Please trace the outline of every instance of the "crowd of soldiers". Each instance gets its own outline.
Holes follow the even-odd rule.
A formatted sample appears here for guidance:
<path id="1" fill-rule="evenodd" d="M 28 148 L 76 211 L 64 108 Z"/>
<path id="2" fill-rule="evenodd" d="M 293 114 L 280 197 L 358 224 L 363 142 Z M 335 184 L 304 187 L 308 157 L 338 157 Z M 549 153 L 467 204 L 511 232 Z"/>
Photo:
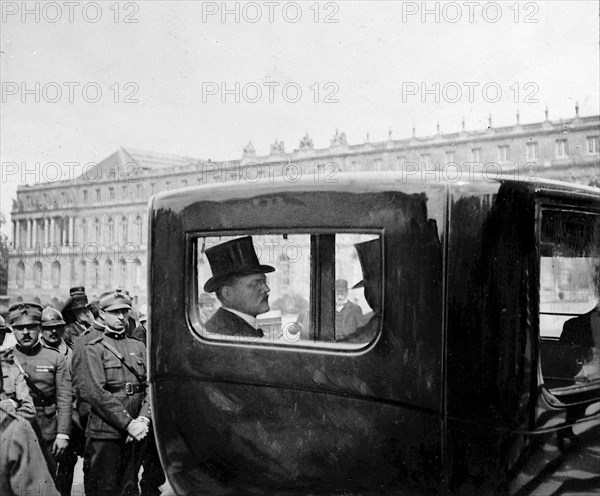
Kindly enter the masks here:
<path id="1" fill-rule="evenodd" d="M 0 471 L 1 495 L 37 494 L 66 496 L 71 494 L 75 466 L 79 457 L 83 457 L 84 488 L 86 496 L 157 495 L 165 479 L 159 460 L 153 435 L 147 378 L 146 355 L 146 305 L 139 308 L 139 323 L 129 316 L 133 303 L 127 290 L 117 289 L 103 293 L 97 301 L 90 302 L 83 287 L 71 288 L 69 298 L 61 310 L 33 302 L 19 302 L 10 306 L 6 320 L 0 314 L 0 345 L 4 342 L 6 334 L 12 332 L 16 340 L 15 346 L 0 352 L 2 375 L 0 412 L 1 436 Z M 141 480 L 137 477 L 143 465 Z"/>

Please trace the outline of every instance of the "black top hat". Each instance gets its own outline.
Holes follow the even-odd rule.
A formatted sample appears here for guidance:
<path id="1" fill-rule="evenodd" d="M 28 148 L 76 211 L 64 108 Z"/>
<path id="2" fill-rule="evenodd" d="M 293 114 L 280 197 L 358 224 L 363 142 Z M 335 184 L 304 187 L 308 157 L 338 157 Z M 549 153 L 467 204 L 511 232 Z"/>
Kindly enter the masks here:
<path id="1" fill-rule="evenodd" d="M 209 293 L 217 290 L 223 280 L 231 276 L 238 275 L 249 275 L 259 273 L 266 273 L 273 272 L 276 268 L 266 265 L 261 265 L 256 254 L 253 246 L 252 237 L 249 236 L 229 241 L 210 248 L 205 251 L 211 268 L 213 276 L 204 284 L 204 290 Z"/>
<path id="2" fill-rule="evenodd" d="M 379 281 L 381 277 L 381 243 L 379 238 L 353 245 L 357 251 L 363 274 L 363 280 L 354 285 L 353 289 L 364 287 L 364 279 Z"/>

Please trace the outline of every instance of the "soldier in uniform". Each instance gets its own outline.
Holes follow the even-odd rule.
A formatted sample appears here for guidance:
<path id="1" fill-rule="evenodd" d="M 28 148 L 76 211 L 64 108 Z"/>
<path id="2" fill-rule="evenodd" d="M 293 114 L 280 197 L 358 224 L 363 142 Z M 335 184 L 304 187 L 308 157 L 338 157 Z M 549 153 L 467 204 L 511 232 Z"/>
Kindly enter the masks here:
<path id="1" fill-rule="evenodd" d="M 58 464 L 57 477 L 64 482 L 62 486 L 66 494 L 70 494 L 70 489 L 72 485 L 75 466 L 77 462 L 78 456 L 83 456 L 83 450 L 85 441 L 84 432 L 81 427 L 76 403 L 75 394 L 73 394 L 73 399 L 72 420 L 70 442 Z M 71 349 L 63 339 L 65 323 L 61 313 L 56 309 L 49 306 L 43 310 L 41 319 L 42 331 L 42 339 L 47 346 L 57 349 L 65 357 L 69 371 L 72 356 Z"/>
<path id="2" fill-rule="evenodd" d="M 42 494 L 46 496 L 59 496 L 49 472 L 32 426 L 27 422 L 20 421 L 18 416 L 0 407 L 0 493 L 4 496 L 16 496 Z"/>
<path id="3" fill-rule="evenodd" d="M 71 349 L 66 343 L 63 338 L 66 324 L 61 313 L 53 307 L 47 306 L 42 312 L 41 323 L 42 329 L 41 336 L 45 345 L 56 349 L 65 357 L 68 365 L 70 364 L 71 352 L 70 354 Z"/>
<path id="4" fill-rule="evenodd" d="M 14 354 L 11 348 L 0 353 L 1 379 L 2 381 L 0 389 L 0 405 L 4 410 L 16 415 L 19 419 L 32 420 L 35 416 L 35 409 L 32 398 L 29 393 L 29 389 L 25 381 L 23 372 L 19 364 L 14 360 Z M 7 332 L 11 332 L 2 316 L 0 314 L 0 346 L 4 343 L 5 337 Z"/>
<path id="5" fill-rule="evenodd" d="M 94 319 L 88 305 L 88 300 L 84 287 L 75 287 L 70 289 L 70 296 L 62 310 L 62 314 L 67 323 L 65 330 L 64 340 L 68 346 L 72 348 L 75 338 L 83 333 L 92 324 Z"/>
<path id="6" fill-rule="evenodd" d="M 160 487 L 165 483 L 166 479 L 161 465 L 155 440 L 152 434 L 152 428 L 148 436 L 146 452 L 143 459 L 143 470 L 142 477 L 140 482 L 141 496 L 159 496 L 161 493 Z M 147 304 L 142 304 L 139 309 L 139 324 L 133 333 L 132 337 L 141 341 L 146 345 L 147 335 L 147 330 L 146 326 L 147 318 Z"/>
<path id="7" fill-rule="evenodd" d="M 150 409 L 146 378 L 146 349 L 142 342 L 126 336 L 125 329 L 132 300 L 124 290 L 114 290 L 102 294 L 100 298 L 100 314 L 105 324 L 104 333 L 84 344 L 81 379 L 84 383 L 81 389 L 83 399 L 89 403 L 92 409 L 86 428 L 86 442 L 84 458 L 84 481 L 86 494 L 102 496 L 131 495 L 137 494 L 137 477 L 144 453 L 146 443 L 142 441 L 149 433 Z"/>
<path id="8" fill-rule="evenodd" d="M 15 357 L 22 366 L 36 409 L 36 420 L 41 431 L 50 471 L 61 494 L 70 494 L 70 487 L 65 487 L 65 481 L 57 476 L 57 463 L 64 454 L 68 446 L 71 429 L 72 399 L 71 378 L 64 356 L 56 349 L 45 346 L 40 339 L 42 306 L 34 303 L 17 303 L 9 308 L 9 316 L 17 342 L 14 352 Z"/>
<path id="9" fill-rule="evenodd" d="M 139 307 L 139 324 L 132 333 L 132 337 L 141 341 L 147 346 L 147 331 L 146 327 L 147 317 L 147 305 L 144 304 Z"/>
<path id="10" fill-rule="evenodd" d="M 85 344 L 103 334 L 105 326 L 101 318 L 98 315 L 91 326 L 84 330 L 82 334 L 76 337 L 73 343 L 70 366 L 73 390 L 76 397 L 77 408 L 79 423 L 81 430 L 85 433 L 87 421 L 91 412 L 91 407 L 85 400 L 82 390 L 87 382 L 83 380 L 85 375 L 82 371 L 82 363 Z"/>

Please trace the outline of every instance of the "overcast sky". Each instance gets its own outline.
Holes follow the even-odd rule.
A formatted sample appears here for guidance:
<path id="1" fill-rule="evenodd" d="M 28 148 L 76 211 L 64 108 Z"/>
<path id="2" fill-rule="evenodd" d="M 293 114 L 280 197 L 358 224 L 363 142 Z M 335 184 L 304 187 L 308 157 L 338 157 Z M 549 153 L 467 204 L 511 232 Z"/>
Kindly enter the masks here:
<path id="1" fill-rule="evenodd" d="M 251 139 L 259 155 L 269 153 L 269 146 L 276 138 L 285 142 L 286 152 L 298 147 L 299 140 L 308 132 L 317 147 L 326 147 L 335 130 L 345 131 L 350 144 L 386 139 L 391 128 L 393 138 L 410 137 L 414 123 L 418 137 L 434 134 L 439 120 L 442 132 L 458 131 L 464 116 L 467 130 L 485 128 L 491 112 L 494 126 L 514 124 L 519 109 L 522 123 L 541 121 L 548 105 L 551 119 L 571 118 L 578 100 L 581 115 L 597 115 L 599 111 L 599 5 L 597 1 L 477 2 L 428 2 L 429 14 L 424 14 L 421 2 L 228 2 L 229 13 L 224 15 L 221 2 L 82 2 L 69 8 L 68 2 L 25 2 L 31 13 L 24 13 L 21 2 L 2 2 L 1 66 L 2 92 L 1 133 L 2 188 L 0 208 L 8 220 L 17 185 L 42 180 L 45 164 L 71 162 L 88 163 L 102 160 L 121 146 L 215 160 L 240 158 L 243 146 Z M 434 93 L 422 94 L 423 83 Z"/>

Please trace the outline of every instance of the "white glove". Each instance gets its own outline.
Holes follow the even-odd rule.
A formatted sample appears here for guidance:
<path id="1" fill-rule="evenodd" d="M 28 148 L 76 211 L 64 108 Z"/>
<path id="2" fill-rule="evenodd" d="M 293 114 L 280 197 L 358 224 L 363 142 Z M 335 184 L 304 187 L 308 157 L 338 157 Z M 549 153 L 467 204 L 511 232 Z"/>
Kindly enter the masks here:
<path id="1" fill-rule="evenodd" d="M 129 435 L 138 441 L 142 440 L 148 433 L 149 429 L 148 424 L 142 420 L 138 419 L 133 419 L 127 426 L 127 431 Z"/>

